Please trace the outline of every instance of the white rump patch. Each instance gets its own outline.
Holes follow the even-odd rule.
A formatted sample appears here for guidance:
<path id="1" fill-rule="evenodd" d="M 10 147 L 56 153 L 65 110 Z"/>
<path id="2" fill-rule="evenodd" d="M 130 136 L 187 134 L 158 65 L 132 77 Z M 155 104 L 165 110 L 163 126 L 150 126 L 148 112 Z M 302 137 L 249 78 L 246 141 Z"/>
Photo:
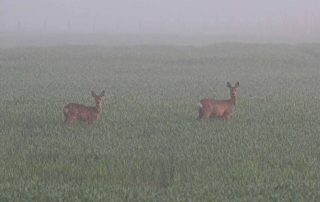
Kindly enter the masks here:
<path id="1" fill-rule="evenodd" d="M 198 107 L 203 108 L 203 106 L 200 102 L 196 105 L 198 105 Z"/>

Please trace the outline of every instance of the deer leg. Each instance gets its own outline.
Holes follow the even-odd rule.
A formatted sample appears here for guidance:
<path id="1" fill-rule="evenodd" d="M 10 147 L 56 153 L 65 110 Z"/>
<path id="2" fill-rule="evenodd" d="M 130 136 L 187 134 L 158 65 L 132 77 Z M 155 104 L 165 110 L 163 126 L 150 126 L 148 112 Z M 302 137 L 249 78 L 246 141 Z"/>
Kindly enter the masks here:
<path id="1" fill-rule="evenodd" d="M 66 118 L 64 122 L 64 124 L 70 124 L 70 119 Z"/>
<path id="2" fill-rule="evenodd" d="M 203 110 L 204 109 L 200 108 L 197 110 L 199 111 L 199 115 L 197 119 L 198 120 L 200 120 L 203 116 Z"/>
<path id="3" fill-rule="evenodd" d="M 232 115 L 228 113 L 225 113 L 224 117 L 226 121 L 230 121 L 232 117 Z"/>
<path id="4" fill-rule="evenodd" d="M 212 113 L 204 112 L 203 117 L 206 119 L 208 119 L 212 117 Z"/>
<path id="5" fill-rule="evenodd" d="M 87 123 L 88 124 L 90 125 L 94 123 L 94 120 L 88 120 Z"/>
<path id="6" fill-rule="evenodd" d="M 212 112 L 209 117 L 210 118 L 214 118 L 215 116 L 216 115 Z"/>
<path id="7" fill-rule="evenodd" d="M 76 119 L 72 117 L 69 116 L 65 116 L 65 121 L 64 122 L 65 124 L 69 124 L 74 123 Z"/>
<path id="8" fill-rule="evenodd" d="M 68 116 L 65 114 L 64 113 L 65 117 L 64 124 L 67 124 L 69 121 Z"/>
<path id="9" fill-rule="evenodd" d="M 86 118 L 86 122 L 90 125 L 97 121 L 99 117 L 98 115 L 92 115 L 94 116 L 89 116 Z"/>

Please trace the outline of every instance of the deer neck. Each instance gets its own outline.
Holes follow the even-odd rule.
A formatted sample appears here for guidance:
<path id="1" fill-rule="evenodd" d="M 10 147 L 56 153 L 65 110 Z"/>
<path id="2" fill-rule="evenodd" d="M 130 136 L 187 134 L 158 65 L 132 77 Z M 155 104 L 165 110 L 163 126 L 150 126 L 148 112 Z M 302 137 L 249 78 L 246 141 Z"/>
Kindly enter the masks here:
<path id="1" fill-rule="evenodd" d="M 96 104 L 96 108 L 95 106 L 97 112 L 100 114 L 102 111 L 102 102 L 98 104 Z"/>
<path id="2" fill-rule="evenodd" d="M 235 96 L 231 96 L 230 100 L 229 101 L 234 105 L 236 105 L 236 97 Z"/>

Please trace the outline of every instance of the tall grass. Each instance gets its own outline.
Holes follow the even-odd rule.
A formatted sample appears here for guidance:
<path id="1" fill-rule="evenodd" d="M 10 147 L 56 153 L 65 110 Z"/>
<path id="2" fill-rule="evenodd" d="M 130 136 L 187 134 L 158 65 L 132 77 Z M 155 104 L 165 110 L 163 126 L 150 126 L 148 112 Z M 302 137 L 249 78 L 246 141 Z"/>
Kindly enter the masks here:
<path id="1" fill-rule="evenodd" d="M 86 46 L 28 47 L 0 49 L 0 201 L 6 201 L 230 201 L 318 201 L 320 185 L 320 124 L 320 92 L 319 87 L 320 45 L 270 45 L 218 44 L 205 47 L 179 46 L 152 46 L 106 47 Z M 208 97 L 222 99 L 230 97 L 226 82 L 240 81 L 236 110 L 230 124 L 220 120 L 197 121 L 197 102 L 202 98 Z M 92 126 L 80 122 L 70 126 L 64 126 L 62 109 L 65 104 L 71 102 L 95 105 L 89 90 L 106 91 L 106 97 L 101 120 Z"/>

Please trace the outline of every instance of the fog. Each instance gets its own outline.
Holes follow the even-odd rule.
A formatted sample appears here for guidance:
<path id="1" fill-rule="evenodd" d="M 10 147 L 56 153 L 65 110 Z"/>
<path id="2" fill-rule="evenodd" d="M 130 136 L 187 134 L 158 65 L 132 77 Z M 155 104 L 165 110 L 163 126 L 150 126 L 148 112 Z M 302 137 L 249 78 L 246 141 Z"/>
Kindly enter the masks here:
<path id="1" fill-rule="evenodd" d="M 151 35 L 156 34 L 182 36 L 227 36 L 234 37 L 273 38 L 292 39 L 302 41 L 319 41 L 320 31 L 320 0 L 197 0 L 83 0 L 0 0 L 0 33 L 78 33 L 111 34 L 115 35 L 120 34 Z"/>

